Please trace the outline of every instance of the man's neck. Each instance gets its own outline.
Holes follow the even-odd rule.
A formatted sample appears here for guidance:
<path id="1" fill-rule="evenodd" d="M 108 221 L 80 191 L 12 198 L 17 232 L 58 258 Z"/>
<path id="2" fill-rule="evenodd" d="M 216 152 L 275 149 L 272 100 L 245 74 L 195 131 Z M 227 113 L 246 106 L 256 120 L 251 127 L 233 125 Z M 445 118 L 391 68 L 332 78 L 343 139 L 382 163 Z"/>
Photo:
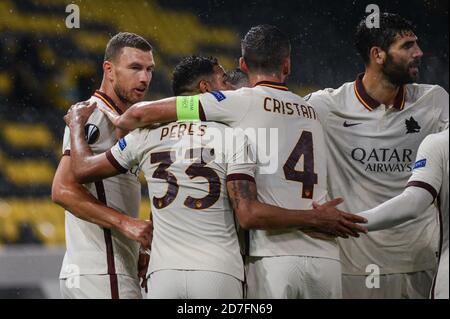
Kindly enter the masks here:
<path id="1" fill-rule="evenodd" d="M 114 90 L 111 86 L 105 83 L 105 81 L 102 81 L 99 91 L 104 93 L 109 97 L 110 97 L 117 107 L 123 112 L 124 112 L 131 106 L 126 104 L 117 96 L 117 95 Z"/>
<path id="2" fill-rule="evenodd" d="M 284 82 L 286 77 L 285 76 L 277 75 L 271 74 L 273 75 L 259 74 L 255 74 L 257 73 L 253 74 L 248 74 L 250 87 L 254 87 L 257 83 L 264 81 L 274 82 L 278 83 L 282 83 Z"/>
<path id="3" fill-rule="evenodd" d="M 362 80 L 363 85 L 367 93 L 374 99 L 382 104 L 389 106 L 394 104 L 394 102 L 400 88 L 400 87 L 395 85 L 388 81 L 384 75 L 381 72 L 372 70 L 367 68 Z"/>

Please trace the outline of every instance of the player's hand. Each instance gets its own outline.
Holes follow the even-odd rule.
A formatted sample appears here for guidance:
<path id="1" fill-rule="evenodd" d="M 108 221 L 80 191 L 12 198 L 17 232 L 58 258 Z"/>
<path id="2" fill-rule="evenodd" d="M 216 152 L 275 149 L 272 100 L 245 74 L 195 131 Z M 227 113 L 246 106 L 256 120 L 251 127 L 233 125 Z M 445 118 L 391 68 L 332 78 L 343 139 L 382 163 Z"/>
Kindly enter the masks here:
<path id="1" fill-rule="evenodd" d="M 77 126 L 84 127 L 84 126 L 95 109 L 97 105 L 96 102 L 83 101 L 85 102 L 80 102 L 75 104 L 71 106 L 64 118 L 65 124 L 71 128 Z"/>
<path id="2" fill-rule="evenodd" d="M 312 232 L 321 232 L 325 234 L 344 238 L 353 237 L 359 237 L 359 233 L 367 233 L 368 229 L 358 224 L 367 223 L 366 219 L 360 216 L 343 212 L 335 207 L 343 202 L 343 198 L 337 198 L 320 205 L 313 202 L 313 207 L 316 213 L 316 217 L 315 226 Z"/>
<path id="3" fill-rule="evenodd" d="M 115 127 L 118 127 L 118 122 L 120 117 L 121 116 L 110 109 L 108 108 L 99 107 L 99 110 L 104 113 Z"/>
<path id="4" fill-rule="evenodd" d="M 119 230 L 127 237 L 140 243 L 143 249 L 150 249 L 153 235 L 153 224 L 151 220 L 142 220 L 134 218 L 126 218 L 121 222 Z"/>
<path id="5" fill-rule="evenodd" d="M 145 289 L 145 292 L 148 293 L 147 276 L 147 272 L 150 259 L 150 255 L 148 250 L 144 249 L 141 245 L 139 252 L 139 256 L 137 268 L 138 272 L 138 277 L 142 280 L 140 284 L 141 288 Z"/>

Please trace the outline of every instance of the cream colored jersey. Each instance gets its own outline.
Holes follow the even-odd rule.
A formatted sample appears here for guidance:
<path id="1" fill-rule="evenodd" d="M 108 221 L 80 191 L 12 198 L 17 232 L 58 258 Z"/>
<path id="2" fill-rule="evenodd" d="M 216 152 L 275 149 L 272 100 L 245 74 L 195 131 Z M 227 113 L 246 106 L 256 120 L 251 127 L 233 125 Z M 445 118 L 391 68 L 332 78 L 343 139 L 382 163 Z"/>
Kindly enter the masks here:
<path id="1" fill-rule="evenodd" d="M 362 85 L 362 75 L 358 75 L 356 82 L 346 83 L 337 89 L 327 89 L 316 92 L 306 98 L 318 113 L 325 130 L 325 138 L 329 155 L 328 166 L 328 188 L 330 197 L 343 197 L 345 201 L 340 207 L 344 210 L 355 213 L 372 208 L 396 196 L 402 192 L 411 174 L 419 144 L 428 134 L 442 131 L 448 124 L 448 111 L 449 105 L 447 92 L 439 86 L 413 84 L 404 86 L 397 95 L 394 106 L 389 108 L 378 103 L 369 96 Z M 370 233 L 357 239 L 351 238 L 339 241 L 344 274 L 359 275 L 367 275 L 366 268 L 369 264 L 378 265 L 382 274 L 415 272 L 435 268 L 436 259 L 438 226 L 435 216 L 437 212 L 435 206 L 430 206 L 419 218 L 390 229 Z"/>
<path id="2" fill-rule="evenodd" d="M 138 164 L 144 173 L 149 186 L 149 191 L 154 227 L 149 270 L 150 274 L 159 270 L 197 270 L 219 272 L 233 276 L 240 280 L 244 280 L 244 269 L 234 219 L 234 214 L 229 202 L 226 187 L 226 181 L 232 179 L 241 179 L 254 180 L 255 165 L 250 154 L 247 139 L 242 131 L 231 130 L 222 124 L 211 122 L 179 122 L 165 125 L 153 130 L 143 129 L 135 130 L 117 143 L 108 154 L 109 161 L 119 169 L 126 170 Z"/>
<path id="3" fill-rule="evenodd" d="M 438 270 L 435 278 L 432 290 L 432 297 L 449 299 L 449 131 L 446 130 L 440 133 L 430 135 L 426 137 L 420 146 L 417 154 L 417 158 L 412 175 L 407 185 L 410 186 L 421 187 L 429 191 L 435 199 L 437 196 L 437 203 L 439 210 L 440 233 L 439 262 Z"/>
<path id="4" fill-rule="evenodd" d="M 327 168 L 323 130 L 314 108 L 298 96 L 293 93 L 282 83 L 260 82 L 253 88 L 243 88 L 236 91 L 213 92 L 200 95 L 200 116 L 208 120 L 220 122 L 245 130 L 257 159 L 257 173 L 255 178 L 258 192 L 258 200 L 265 203 L 289 209 L 311 209 L 313 200 L 321 203 L 325 201 L 327 195 L 326 184 Z M 250 230 L 249 251 L 250 256 L 307 256 L 340 259 L 336 242 L 314 239 L 293 228 L 280 230 Z"/>
<path id="5" fill-rule="evenodd" d="M 138 258 L 138 243 L 127 238 L 116 230 L 105 229 L 97 225 L 83 220 L 66 211 L 65 220 L 66 251 L 60 275 L 60 279 L 78 275 L 93 275 L 108 274 L 112 275 L 119 274 L 137 277 L 136 267 Z M 84 184 L 88 191 L 100 201 L 124 214 L 134 217 L 138 216 L 141 194 L 141 188 L 138 179 L 138 171 L 136 166 L 123 174 L 93 183 Z M 108 119 L 100 110 L 96 109 L 90 117 L 85 127 L 86 139 L 94 154 L 100 154 L 110 149 L 117 141 L 115 129 Z M 114 108 L 113 102 L 104 94 L 98 91 L 88 101 L 95 101 L 99 107 Z M 70 155 L 70 130 L 66 127 L 64 136 L 63 151 L 65 155 Z"/>

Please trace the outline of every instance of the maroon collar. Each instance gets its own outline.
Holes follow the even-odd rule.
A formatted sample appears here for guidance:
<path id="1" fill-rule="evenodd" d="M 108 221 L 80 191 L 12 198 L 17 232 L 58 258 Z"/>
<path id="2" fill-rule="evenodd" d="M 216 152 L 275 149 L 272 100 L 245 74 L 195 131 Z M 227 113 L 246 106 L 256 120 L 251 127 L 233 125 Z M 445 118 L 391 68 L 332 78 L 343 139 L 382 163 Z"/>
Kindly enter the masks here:
<path id="1" fill-rule="evenodd" d="M 94 96 L 100 99 L 110 108 L 116 111 L 119 115 L 123 114 L 122 110 L 118 107 L 117 106 L 111 98 L 106 94 L 105 93 L 98 90 L 97 89 L 93 95 Z"/>
<path id="2" fill-rule="evenodd" d="M 357 98 L 364 106 L 364 107 L 370 111 L 372 111 L 376 108 L 382 104 L 374 99 L 369 95 L 365 89 L 362 81 L 364 73 L 358 75 L 354 84 L 354 88 L 355 94 Z M 393 106 L 399 110 L 403 110 L 405 103 L 405 99 L 406 91 L 403 85 L 399 90 L 395 98 Z"/>
<path id="3" fill-rule="evenodd" d="M 272 88 L 280 90 L 287 91 L 289 90 L 286 84 L 284 83 L 275 82 L 267 81 L 261 81 L 257 83 L 256 82 L 255 86 L 263 86 Z"/>

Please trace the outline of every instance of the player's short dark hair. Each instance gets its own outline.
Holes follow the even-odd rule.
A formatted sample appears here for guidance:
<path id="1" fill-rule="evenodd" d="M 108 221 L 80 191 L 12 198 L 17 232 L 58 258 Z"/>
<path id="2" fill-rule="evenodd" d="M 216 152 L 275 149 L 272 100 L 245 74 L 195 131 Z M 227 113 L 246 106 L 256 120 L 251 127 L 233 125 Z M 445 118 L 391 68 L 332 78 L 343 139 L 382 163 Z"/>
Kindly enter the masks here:
<path id="1" fill-rule="evenodd" d="M 120 54 L 123 48 L 128 47 L 139 49 L 146 52 L 148 51 L 152 51 L 152 47 L 149 42 L 142 37 L 134 33 L 126 32 L 120 32 L 112 37 L 107 44 L 105 52 L 104 61 L 111 61 L 117 58 Z"/>
<path id="2" fill-rule="evenodd" d="M 275 73 L 279 71 L 280 67 L 285 59 L 290 56 L 291 47 L 289 39 L 283 32 L 276 27 L 271 25 L 258 25 L 250 29 L 242 40 L 241 45 L 242 55 L 250 71 L 257 71 L 265 73 Z"/>
<path id="3" fill-rule="evenodd" d="M 248 75 L 241 70 L 240 68 L 237 68 L 232 70 L 227 73 L 227 82 L 235 86 L 240 86 L 238 87 L 247 86 L 249 83 Z"/>
<path id="4" fill-rule="evenodd" d="M 214 66 L 219 66 L 217 58 L 211 57 L 206 57 L 193 55 L 191 56 L 185 57 L 175 66 L 172 77 L 172 87 L 174 95 L 180 95 L 192 92 L 202 77 L 211 76 L 214 72 Z"/>
<path id="5" fill-rule="evenodd" d="M 415 31 L 415 28 L 411 22 L 403 18 L 399 14 L 385 13 L 380 14 L 379 28 L 368 28 L 366 24 L 366 18 L 363 18 L 357 26 L 354 41 L 356 49 L 366 65 L 370 62 L 370 51 L 372 47 L 379 47 L 387 52 L 394 41 L 397 34 L 402 34 Z"/>

